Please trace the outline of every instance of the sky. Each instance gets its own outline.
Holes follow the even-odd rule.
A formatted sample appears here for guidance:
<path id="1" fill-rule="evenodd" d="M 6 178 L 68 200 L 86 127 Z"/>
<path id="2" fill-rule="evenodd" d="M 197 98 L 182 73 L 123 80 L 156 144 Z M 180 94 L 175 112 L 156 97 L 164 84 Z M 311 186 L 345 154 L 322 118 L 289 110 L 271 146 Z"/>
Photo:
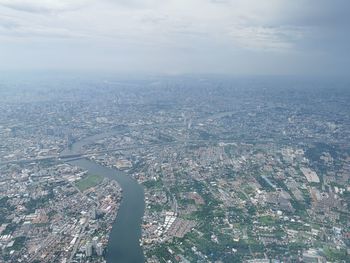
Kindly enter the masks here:
<path id="1" fill-rule="evenodd" d="M 126 73 L 189 74 L 200 74 L 205 73 L 239 75 L 348 75 L 350 66 L 350 17 L 348 13 L 350 6 L 350 0 L 164 0 L 0 0 L 0 70 L 26 70 L 105 71 Z"/>

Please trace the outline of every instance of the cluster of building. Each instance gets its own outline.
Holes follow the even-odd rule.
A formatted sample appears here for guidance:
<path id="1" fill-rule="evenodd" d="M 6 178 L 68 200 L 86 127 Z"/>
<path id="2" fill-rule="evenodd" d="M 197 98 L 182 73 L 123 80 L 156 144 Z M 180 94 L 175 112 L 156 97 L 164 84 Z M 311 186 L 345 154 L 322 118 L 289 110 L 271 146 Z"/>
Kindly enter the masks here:
<path id="1" fill-rule="evenodd" d="M 89 175 L 78 167 L 67 164 L 9 164 L 1 166 L 0 189 L 1 194 L 0 243 L 0 261 L 5 262 L 104 262 L 103 254 L 108 242 L 111 225 L 115 220 L 119 204 L 121 200 L 121 189 L 117 183 L 104 179 L 99 184 L 84 185 L 84 190 L 80 188 L 80 180 L 88 180 Z"/>
<path id="2" fill-rule="evenodd" d="M 223 78 L 219 80 L 206 77 L 199 79 L 143 80 L 142 85 L 129 83 L 126 89 L 108 82 L 79 86 L 68 93 L 52 90 L 55 96 L 33 100 L 5 102 L 0 105 L 0 161 L 0 260 L 8 262 L 103 262 L 108 236 L 117 212 L 122 194 L 117 184 L 105 179 L 90 187 L 82 187 L 81 180 L 89 181 L 89 175 L 77 167 L 62 162 L 59 157 L 76 142 L 95 135 L 95 140 L 80 149 L 81 154 L 102 165 L 123 170 L 144 186 L 146 206 L 142 224 L 142 235 L 140 240 L 147 262 L 347 262 L 350 252 L 350 186 L 350 130 L 349 93 L 335 86 L 322 88 L 322 92 L 300 83 L 262 80 L 241 81 Z"/>

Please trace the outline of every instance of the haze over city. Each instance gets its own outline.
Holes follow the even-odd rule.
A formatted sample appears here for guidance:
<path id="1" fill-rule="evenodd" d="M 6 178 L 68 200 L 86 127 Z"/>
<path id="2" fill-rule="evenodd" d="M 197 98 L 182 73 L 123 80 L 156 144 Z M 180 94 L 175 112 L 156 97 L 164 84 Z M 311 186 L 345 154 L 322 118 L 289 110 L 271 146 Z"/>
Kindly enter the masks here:
<path id="1" fill-rule="evenodd" d="M 350 263 L 350 33 L 350 0 L 32 0 L 0 0 L 0 263 Z"/>

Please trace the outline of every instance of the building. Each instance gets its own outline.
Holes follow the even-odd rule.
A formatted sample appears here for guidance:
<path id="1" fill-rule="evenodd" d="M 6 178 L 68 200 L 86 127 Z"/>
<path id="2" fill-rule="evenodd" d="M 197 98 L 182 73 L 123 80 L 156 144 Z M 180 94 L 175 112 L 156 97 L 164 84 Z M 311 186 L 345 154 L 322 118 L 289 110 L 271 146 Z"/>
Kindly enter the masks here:
<path id="1" fill-rule="evenodd" d="M 87 257 L 93 256 L 92 255 L 92 246 L 91 242 L 87 242 L 86 244 L 85 253 Z"/>
<path id="2" fill-rule="evenodd" d="M 96 235 L 92 240 L 92 244 L 93 248 L 95 248 L 96 249 L 98 241 L 98 237 Z"/>
<path id="3" fill-rule="evenodd" d="M 96 246 L 96 253 L 98 256 L 102 256 L 103 254 L 103 248 L 102 243 L 98 243 Z"/>

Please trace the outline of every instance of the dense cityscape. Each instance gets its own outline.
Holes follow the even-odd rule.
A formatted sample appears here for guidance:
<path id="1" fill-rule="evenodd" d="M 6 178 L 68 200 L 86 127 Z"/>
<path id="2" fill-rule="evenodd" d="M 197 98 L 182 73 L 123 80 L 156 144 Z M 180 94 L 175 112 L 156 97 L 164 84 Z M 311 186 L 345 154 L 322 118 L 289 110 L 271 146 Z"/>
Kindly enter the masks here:
<path id="1" fill-rule="evenodd" d="M 286 262 L 350 262 L 350 96 L 349 83 L 341 80 L 320 81 L 308 79 L 273 77 L 232 78 L 202 75 L 204 76 L 118 78 L 106 77 L 37 77 L 28 82 L 24 79 L 2 78 L 0 86 L 0 262 L 116 262 L 111 253 L 120 253 L 111 236 L 118 238 L 123 209 L 129 198 L 119 177 L 127 177 L 142 187 L 142 196 L 137 200 L 143 216 L 134 218 L 140 229 L 131 243 L 143 252 L 144 262 L 247 262 L 251 263 Z M 116 172 L 108 175 L 91 170 L 81 164 L 84 160 Z M 125 229 L 130 237 L 133 230 Z"/>

